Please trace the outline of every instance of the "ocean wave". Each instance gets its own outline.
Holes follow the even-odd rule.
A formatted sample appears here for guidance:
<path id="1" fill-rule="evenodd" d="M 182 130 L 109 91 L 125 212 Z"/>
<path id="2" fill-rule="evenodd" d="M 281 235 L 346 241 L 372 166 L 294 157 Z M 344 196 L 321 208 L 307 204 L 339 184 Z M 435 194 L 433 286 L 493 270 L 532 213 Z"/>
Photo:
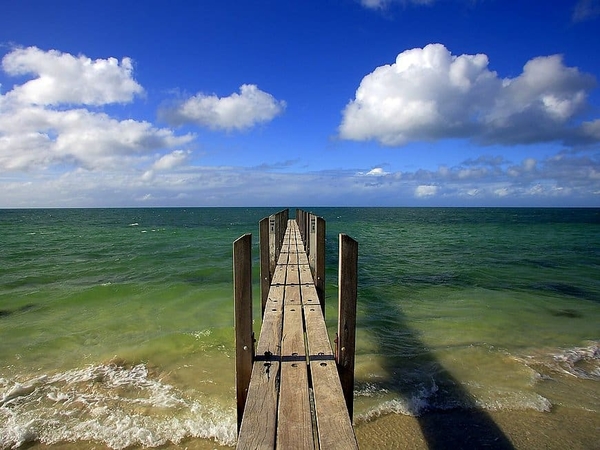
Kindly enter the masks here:
<path id="1" fill-rule="evenodd" d="M 600 341 L 591 341 L 586 346 L 561 349 L 548 350 L 544 352 L 539 351 L 522 358 L 516 358 L 531 367 L 540 367 L 544 368 L 551 373 L 556 373 L 571 376 L 579 379 L 600 381 Z M 545 376 L 539 379 L 545 379 Z"/>
<path id="2" fill-rule="evenodd" d="M 25 443 L 37 441 L 48 445 L 68 441 L 89 441 L 100 442 L 115 450 L 132 446 L 157 447 L 171 442 L 176 444 L 189 437 L 212 439 L 223 445 L 233 445 L 237 436 L 234 410 L 205 404 L 199 400 L 188 398 L 172 386 L 151 375 L 144 364 L 127 367 L 115 364 L 92 366 L 51 375 L 44 375 L 22 381 L 0 379 L 0 449 L 17 448 Z"/>
<path id="3" fill-rule="evenodd" d="M 585 347 L 579 347 L 563 350 L 553 355 L 553 359 L 557 367 L 565 373 L 583 379 L 597 380 L 600 381 L 600 342 L 595 342 Z"/>
<path id="4" fill-rule="evenodd" d="M 358 400 L 362 397 L 381 399 L 382 401 L 363 412 L 355 415 L 355 423 L 367 422 L 388 414 L 399 414 L 414 417 L 418 417 L 428 412 L 437 411 L 445 411 L 457 409 L 469 410 L 478 409 L 492 411 L 504 410 L 508 411 L 527 410 L 542 412 L 549 412 L 553 406 L 550 400 L 534 392 L 504 389 L 491 392 L 484 396 L 473 397 L 468 395 L 462 397 L 445 395 L 442 388 L 432 379 L 429 384 L 421 384 L 410 395 L 390 397 L 390 390 L 375 383 L 364 383 L 355 392 L 355 396 Z"/>

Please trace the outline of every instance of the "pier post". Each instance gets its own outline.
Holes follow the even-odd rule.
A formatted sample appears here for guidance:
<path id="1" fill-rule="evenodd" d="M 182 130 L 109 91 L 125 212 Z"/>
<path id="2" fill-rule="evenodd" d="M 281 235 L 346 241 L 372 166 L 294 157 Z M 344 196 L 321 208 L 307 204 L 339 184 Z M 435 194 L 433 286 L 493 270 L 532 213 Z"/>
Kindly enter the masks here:
<path id="1" fill-rule="evenodd" d="M 323 315 L 325 315 L 325 229 L 325 220 L 321 217 L 310 214 L 310 245 L 309 262 L 312 272 Z"/>
<path id="2" fill-rule="evenodd" d="M 234 242 L 233 247 L 234 308 L 236 363 L 236 387 L 238 432 L 240 427 L 249 386 L 254 356 L 254 340 L 252 328 L 252 261 L 251 256 L 252 234 L 245 234 Z"/>
<path id="3" fill-rule="evenodd" d="M 350 417 L 351 419 L 353 415 L 354 366 L 355 356 L 356 314 L 357 292 L 358 262 L 358 243 L 345 234 L 339 234 L 339 263 L 338 282 L 339 296 L 337 344 L 335 356 L 343 392 Z"/>
<path id="4" fill-rule="evenodd" d="M 260 273 L 261 305 L 261 318 L 264 314 L 269 290 L 272 278 L 272 273 L 270 269 L 269 242 L 269 217 L 266 217 L 259 221 L 259 236 L 260 258 Z"/>

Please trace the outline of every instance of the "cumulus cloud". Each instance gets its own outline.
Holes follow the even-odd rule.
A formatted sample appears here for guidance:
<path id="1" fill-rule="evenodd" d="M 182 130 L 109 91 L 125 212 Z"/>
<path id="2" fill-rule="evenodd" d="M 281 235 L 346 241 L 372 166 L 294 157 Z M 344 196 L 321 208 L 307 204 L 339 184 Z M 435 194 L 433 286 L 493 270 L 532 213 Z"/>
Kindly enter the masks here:
<path id="1" fill-rule="evenodd" d="M 167 150 L 190 143 L 195 137 L 191 134 L 176 136 L 171 129 L 153 127 L 148 121 L 120 120 L 103 113 L 92 110 L 87 107 L 116 103 L 128 102 L 144 90 L 133 78 L 131 59 L 125 58 L 120 63 L 114 58 L 93 61 L 85 56 L 76 57 L 53 50 L 45 52 L 35 47 L 10 51 L 2 60 L 2 69 L 11 76 L 32 74 L 35 78 L 14 87 L 0 97 L 0 171 L 23 171 L 44 170 L 55 166 L 81 168 L 92 170 L 98 169 L 131 167 L 154 152 Z"/>
<path id="2" fill-rule="evenodd" d="M 240 92 L 226 97 L 219 97 L 214 94 L 210 95 L 199 93 L 184 101 L 172 106 L 163 108 L 159 114 L 161 118 L 172 125 L 192 124 L 216 130 L 242 130 L 250 128 L 258 124 L 271 121 L 285 110 L 286 102 L 281 100 L 277 100 L 270 94 L 259 89 L 255 84 L 245 84 L 240 87 Z"/>
<path id="3" fill-rule="evenodd" d="M 82 55 L 77 57 L 54 50 L 44 51 L 36 47 L 13 50 L 2 59 L 2 68 L 9 75 L 33 75 L 35 78 L 13 89 L 10 96 L 21 103 L 43 105 L 72 104 L 100 105 L 121 102 L 130 102 L 134 96 L 142 94 L 144 89 L 132 78 L 133 64 L 131 58 L 123 58 L 120 62 L 115 58 L 93 60 Z"/>
<path id="4" fill-rule="evenodd" d="M 485 144 L 523 144 L 554 141 L 581 143 L 598 141 L 598 124 L 594 122 L 576 123 L 587 105 L 586 100 L 590 90 L 596 86 L 593 75 L 582 73 L 576 68 L 565 66 L 560 55 L 534 58 L 526 63 L 521 74 L 515 78 L 502 78 L 488 68 L 488 57 L 483 54 L 454 56 L 442 44 L 430 44 L 425 47 L 408 50 L 399 54 L 394 64 L 381 66 L 363 78 L 353 100 L 345 107 L 339 133 L 341 138 L 360 141 L 375 140 L 384 145 L 399 146 L 411 141 L 451 138 L 469 138 Z"/>

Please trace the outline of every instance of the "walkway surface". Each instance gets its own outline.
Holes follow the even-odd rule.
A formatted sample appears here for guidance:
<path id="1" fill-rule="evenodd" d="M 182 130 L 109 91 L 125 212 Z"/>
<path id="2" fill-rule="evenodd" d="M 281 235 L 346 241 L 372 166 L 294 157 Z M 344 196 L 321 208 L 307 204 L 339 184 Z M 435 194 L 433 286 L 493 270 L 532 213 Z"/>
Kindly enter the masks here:
<path id="1" fill-rule="evenodd" d="M 308 260 L 297 224 L 289 219 L 282 247 L 272 280 L 264 313 L 262 327 L 257 345 L 248 392 L 237 445 L 237 449 L 357 449 L 358 447 L 344 398 L 335 360 Z"/>

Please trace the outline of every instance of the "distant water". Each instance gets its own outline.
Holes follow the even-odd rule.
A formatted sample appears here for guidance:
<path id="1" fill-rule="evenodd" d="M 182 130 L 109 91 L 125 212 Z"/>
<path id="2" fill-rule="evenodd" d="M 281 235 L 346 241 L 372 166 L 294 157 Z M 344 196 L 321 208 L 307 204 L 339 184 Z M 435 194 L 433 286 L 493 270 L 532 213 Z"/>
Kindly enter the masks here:
<path id="1" fill-rule="evenodd" d="M 231 254 L 232 242 L 246 232 L 254 233 L 255 298 L 258 302 L 258 221 L 278 209 L 212 208 L 172 209 L 139 209 L 0 210 L 0 448 L 12 448 L 28 442 L 55 444 L 67 441 L 94 441 L 116 449 L 134 445 L 147 448 L 201 437 L 227 446 L 236 444 Z M 347 233 L 359 241 L 359 292 L 355 403 L 355 423 L 359 426 L 387 413 L 417 416 L 440 410 L 531 411 L 549 412 L 558 407 L 575 411 L 600 412 L 600 209 L 314 208 L 327 221 L 327 323 L 335 334 L 337 290 L 337 233 Z M 261 322 L 256 308 L 255 328 L 258 333 Z"/>

